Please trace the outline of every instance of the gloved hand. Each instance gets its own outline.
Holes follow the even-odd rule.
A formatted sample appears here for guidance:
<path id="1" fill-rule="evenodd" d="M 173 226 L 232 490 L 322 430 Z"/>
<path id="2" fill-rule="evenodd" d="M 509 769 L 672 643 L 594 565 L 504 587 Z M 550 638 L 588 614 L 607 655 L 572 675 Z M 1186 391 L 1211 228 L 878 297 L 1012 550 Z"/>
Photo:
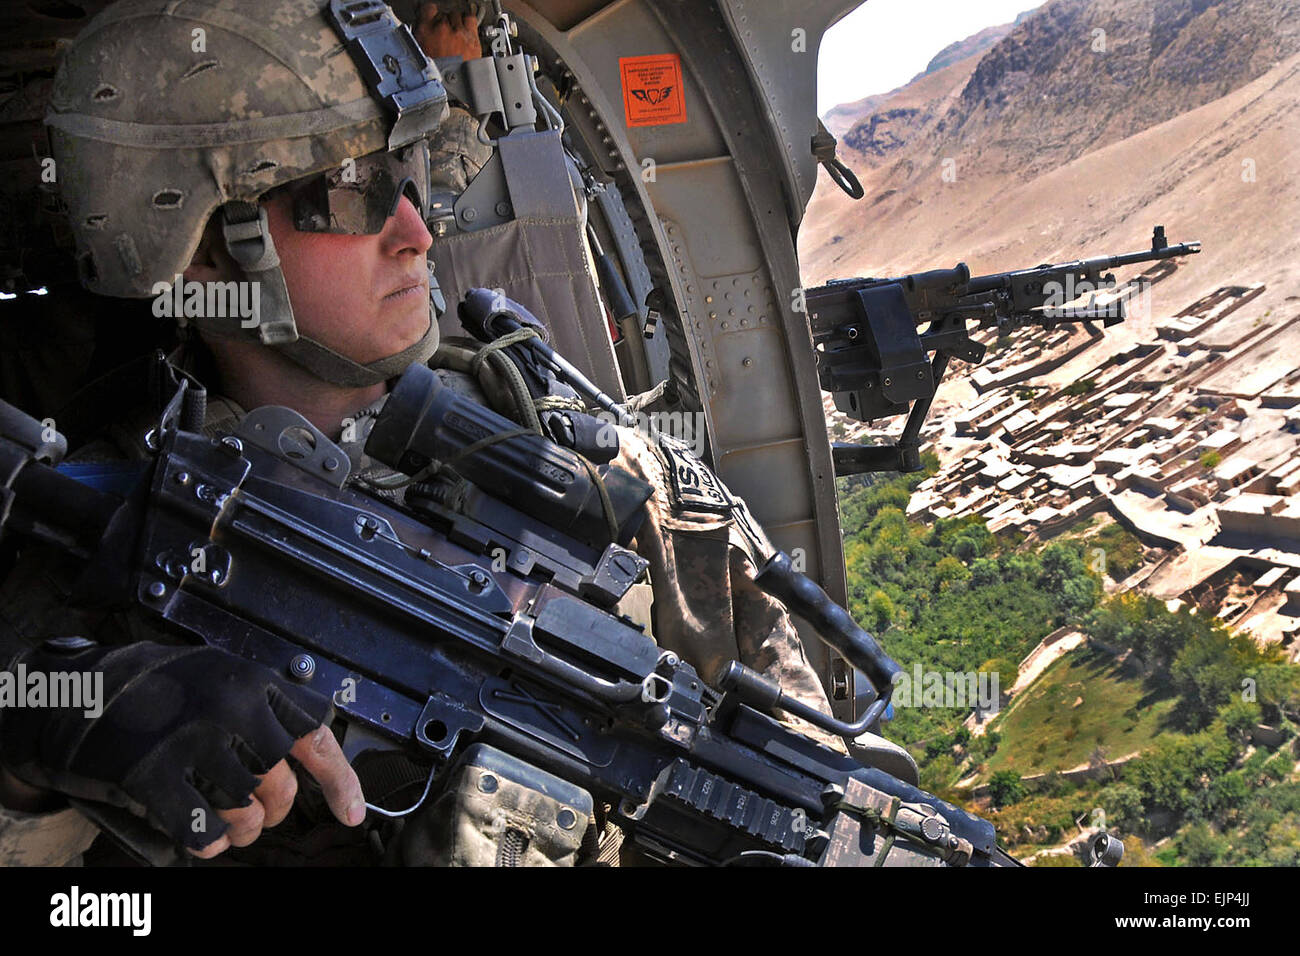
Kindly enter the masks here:
<path id="1" fill-rule="evenodd" d="M 32 785 L 131 810 L 189 850 L 212 857 L 232 844 L 243 846 L 287 813 L 297 783 L 283 758 L 292 751 L 320 781 L 339 820 L 352 826 L 364 816 L 360 787 L 323 721 L 331 710 L 328 698 L 284 680 L 267 668 L 217 648 L 143 642 L 117 647 L 102 646 L 80 638 L 59 638 L 26 653 L 8 669 L 13 673 L 21 663 L 27 673 L 90 675 L 89 694 L 83 693 L 80 707 L 25 707 L 0 710 L 0 760 L 16 777 Z M 249 814 L 269 785 L 273 798 L 252 822 Z M 279 817 L 270 820 L 272 803 Z M 227 820 L 236 824 L 229 835 Z"/>

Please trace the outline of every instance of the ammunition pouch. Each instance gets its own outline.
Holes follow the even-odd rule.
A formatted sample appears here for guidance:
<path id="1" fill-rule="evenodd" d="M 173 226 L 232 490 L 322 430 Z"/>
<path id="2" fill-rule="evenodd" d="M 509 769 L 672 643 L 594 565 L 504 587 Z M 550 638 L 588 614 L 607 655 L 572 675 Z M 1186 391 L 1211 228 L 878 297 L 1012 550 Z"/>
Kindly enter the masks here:
<path id="1" fill-rule="evenodd" d="M 402 851 L 406 865 L 461 866 L 574 866 L 593 818 L 593 800 L 586 791 L 492 747 L 480 744 L 470 747 L 440 796 L 429 809 L 407 824 L 402 835 Z"/>

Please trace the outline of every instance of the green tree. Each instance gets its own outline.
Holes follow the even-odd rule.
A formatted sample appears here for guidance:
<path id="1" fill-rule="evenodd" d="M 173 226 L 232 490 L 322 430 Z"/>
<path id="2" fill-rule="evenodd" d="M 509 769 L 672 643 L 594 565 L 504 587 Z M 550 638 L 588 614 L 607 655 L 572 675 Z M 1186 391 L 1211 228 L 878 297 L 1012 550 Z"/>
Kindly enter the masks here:
<path id="1" fill-rule="evenodd" d="M 1242 807 L 1252 792 L 1244 772 L 1238 770 L 1228 772 L 1211 782 L 1210 795 L 1211 808 L 1217 820 L 1225 821 L 1235 816 L 1235 811 Z"/>
<path id="2" fill-rule="evenodd" d="M 1217 836 L 1209 826 L 1203 823 L 1197 823 L 1186 830 L 1177 840 L 1180 858 L 1190 866 L 1212 866 L 1218 862 L 1226 850 L 1226 841 Z"/>
<path id="3" fill-rule="evenodd" d="M 1212 720 L 1221 706 L 1228 704 L 1241 689 L 1242 682 L 1259 659 L 1254 643 L 1248 636 L 1231 634 L 1218 623 L 1211 626 L 1190 628 L 1191 632 L 1169 667 L 1172 681 L 1181 698 L 1180 716 L 1192 727 L 1203 727 Z"/>
<path id="4" fill-rule="evenodd" d="M 1220 716 L 1224 723 L 1225 729 L 1230 737 L 1244 743 L 1248 738 L 1253 728 L 1261 721 L 1261 709 L 1258 703 L 1240 700 L 1233 700 L 1219 711 Z"/>
<path id="5" fill-rule="evenodd" d="M 1285 721 L 1300 722 L 1300 667 L 1290 663 L 1281 657 L 1281 651 L 1273 645 L 1260 652 L 1263 663 L 1252 668 L 1256 683 L 1256 691 L 1264 722 Z"/>
<path id="6" fill-rule="evenodd" d="M 1300 822 L 1293 816 L 1285 820 L 1280 820 L 1269 827 L 1266 837 L 1267 848 L 1264 862 L 1271 866 L 1284 867 L 1293 867 L 1300 866 Z"/>
<path id="7" fill-rule="evenodd" d="M 1158 738 L 1154 747 L 1126 766 L 1125 780 L 1141 792 L 1144 806 L 1151 810 L 1165 810 L 1177 815 L 1193 812 L 1206 812 L 1210 810 L 1208 792 L 1210 782 L 1229 768 L 1240 753 L 1239 745 L 1230 740 L 1220 724 L 1192 735 Z"/>
<path id="8" fill-rule="evenodd" d="M 1127 867 L 1158 867 L 1162 866 L 1161 862 L 1149 851 L 1139 837 L 1131 835 L 1124 838 L 1123 842 L 1125 850 L 1121 865 Z"/>
<path id="9" fill-rule="evenodd" d="M 945 736 L 937 736 L 927 741 L 925 748 L 927 758 L 932 760 L 936 757 L 949 751 L 951 747 L 951 740 Z"/>
<path id="10" fill-rule="evenodd" d="M 1041 569 L 1037 584 L 1055 598 L 1067 619 L 1076 619 L 1093 608 L 1101 594 L 1100 580 L 1087 569 L 1077 546 L 1070 543 L 1054 542 L 1044 548 L 1040 554 Z"/>
<path id="11" fill-rule="evenodd" d="M 952 555 L 947 555 L 939 560 L 935 566 L 934 576 L 941 592 L 956 583 L 963 583 L 971 577 L 971 571 L 958 558 Z"/>
<path id="12" fill-rule="evenodd" d="M 868 617 L 877 631 L 882 631 L 889 627 L 897 612 L 896 608 L 891 598 L 883 590 L 876 590 L 871 596 L 867 609 Z"/>
<path id="13" fill-rule="evenodd" d="M 1165 670 L 1192 635 L 1208 631 L 1210 624 L 1184 607 L 1175 614 L 1168 611 L 1163 601 L 1137 592 L 1126 592 L 1105 601 L 1087 617 L 1084 627 L 1089 634 L 1108 645 L 1131 648 L 1146 661 L 1158 669 Z"/>
<path id="14" fill-rule="evenodd" d="M 1009 770 L 1001 770 L 994 773 L 989 784 L 989 794 L 994 806 L 1001 807 L 1018 802 L 1025 797 L 1026 789 L 1017 772 Z"/>
<path id="15" fill-rule="evenodd" d="M 1017 662 L 1007 657 L 1000 657 L 987 660 L 978 668 L 977 673 L 996 674 L 998 678 L 998 684 L 999 694 L 1004 694 L 1010 691 L 1018 677 L 1019 666 Z"/>
<path id="16" fill-rule="evenodd" d="M 1109 785 L 1102 791 L 1101 802 L 1107 814 L 1108 822 L 1130 831 L 1140 828 L 1145 819 L 1141 793 L 1135 786 L 1120 782 Z"/>

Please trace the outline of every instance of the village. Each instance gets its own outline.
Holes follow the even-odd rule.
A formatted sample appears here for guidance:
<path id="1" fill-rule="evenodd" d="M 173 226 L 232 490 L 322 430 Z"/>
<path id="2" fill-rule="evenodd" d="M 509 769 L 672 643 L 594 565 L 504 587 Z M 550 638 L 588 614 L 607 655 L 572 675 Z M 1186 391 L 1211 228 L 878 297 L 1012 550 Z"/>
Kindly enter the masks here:
<path id="1" fill-rule="evenodd" d="M 975 336 L 990 349 L 987 361 L 965 372 L 979 402 L 931 420 L 923 437 L 942 462 L 939 471 L 921 483 L 910 500 L 908 517 L 922 521 L 980 514 L 994 534 L 1018 533 L 1043 541 L 1103 514 L 1129 530 L 1146 546 L 1140 568 L 1108 584 L 1108 590 L 1139 589 L 1177 606 L 1188 602 L 1263 643 L 1279 643 L 1294 660 L 1300 651 L 1300 501 L 1300 315 L 1275 317 L 1251 308 L 1265 285 L 1224 286 L 1153 324 L 1157 334 L 1101 361 L 1070 383 L 1052 388 L 1034 381 L 1096 347 L 1105 334 L 1091 324 L 1019 331 L 1012 349 L 992 331 Z M 1165 261 L 1113 293 L 1131 297 L 1171 274 L 1178 265 Z M 1105 572 L 1105 553 L 1099 553 L 1097 570 Z"/>

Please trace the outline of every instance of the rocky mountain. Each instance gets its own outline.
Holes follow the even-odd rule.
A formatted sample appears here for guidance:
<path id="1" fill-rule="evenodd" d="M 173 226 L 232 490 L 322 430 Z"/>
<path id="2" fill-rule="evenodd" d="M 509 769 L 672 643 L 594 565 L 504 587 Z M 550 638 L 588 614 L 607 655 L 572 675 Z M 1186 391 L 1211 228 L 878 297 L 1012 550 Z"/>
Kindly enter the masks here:
<path id="1" fill-rule="evenodd" d="M 883 98 L 841 138 L 840 156 L 860 175 L 866 198 L 853 203 L 826 179 L 809 205 L 800 236 L 801 263 L 809 285 L 835 276 L 893 274 L 967 262 L 978 273 L 1073 257 L 1143 248 L 1155 223 L 1165 224 L 1171 241 L 1201 239 L 1205 252 L 1164 286 L 1172 301 L 1190 300 L 1229 281 L 1268 283 L 1264 311 L 1300 290 L 1300 101 L 1300 0 L 1053 0 L 1036 10 L 987 50 L 933 71 Z"/>
<path id="2" fill-rule="evenodd" d="M 875 94 L 833 107 L 822 118 L 828 129 L 839 138 L 859 123 L 870 120 L 877 109 L 885 102 L 900 95 L 904 90 L 915 87 L 923 78 L 969 59 L 993 46 L 1034 12 L 1030 10 L 1019 14 L 1013 22 L 989 27 L 945 47 L 931 59 L 924 70 L 917 74 L 904 86 L 883 94 Z M 962 75 L 967 75 L 977 61 L 972 60 Z"/>
<path id="3" fill-rule="evenodd" d="M 848 112 L 840 114 L 842 125 L 840 133 L 828 121 L 828 128 L 839 137 L 849 155 L 856 161 L 873 166 L 916 139 L 947 113 L 954 97 L 964 86 L 980 59 L 972 55 L 935 70 L 922 73 L 903 88 L 843 107 L 855 111 L 850 124 Z"/>
<path id="4" fill-rule="evenodd" d="M 964 39 L 948 45 L 932 58 L 924 71 L 913 78 L 913 82 L 923 76 L 982 52 L 998 42 L 1032 14 L 1032 9 L 1020 14 L 1010 23 L 988 27 Z"/>
<path id="5" fill-rule="evenodd" d="M 948 115 L 935 128 L 931 145 L 985 147 L 987 158 L 999 168 L 1031 174 L 1059 166 L 1091 150 L 1113 143 L 1220 97 L 1250 81 L 1300 49 L 1300 3 L 1263 0 L 1054 0 L 1039 9 L 983 55 Z"/>
<path id="6" fill-rule="evenodd" d="M 899 90 L 896 89 L 890 93 L 872 95 L 859 100 L 837 105 L 828 111 L 821 118 L 829 131 L 838 138 L 864 118 L 871 115 L 878 105 Z"/>

